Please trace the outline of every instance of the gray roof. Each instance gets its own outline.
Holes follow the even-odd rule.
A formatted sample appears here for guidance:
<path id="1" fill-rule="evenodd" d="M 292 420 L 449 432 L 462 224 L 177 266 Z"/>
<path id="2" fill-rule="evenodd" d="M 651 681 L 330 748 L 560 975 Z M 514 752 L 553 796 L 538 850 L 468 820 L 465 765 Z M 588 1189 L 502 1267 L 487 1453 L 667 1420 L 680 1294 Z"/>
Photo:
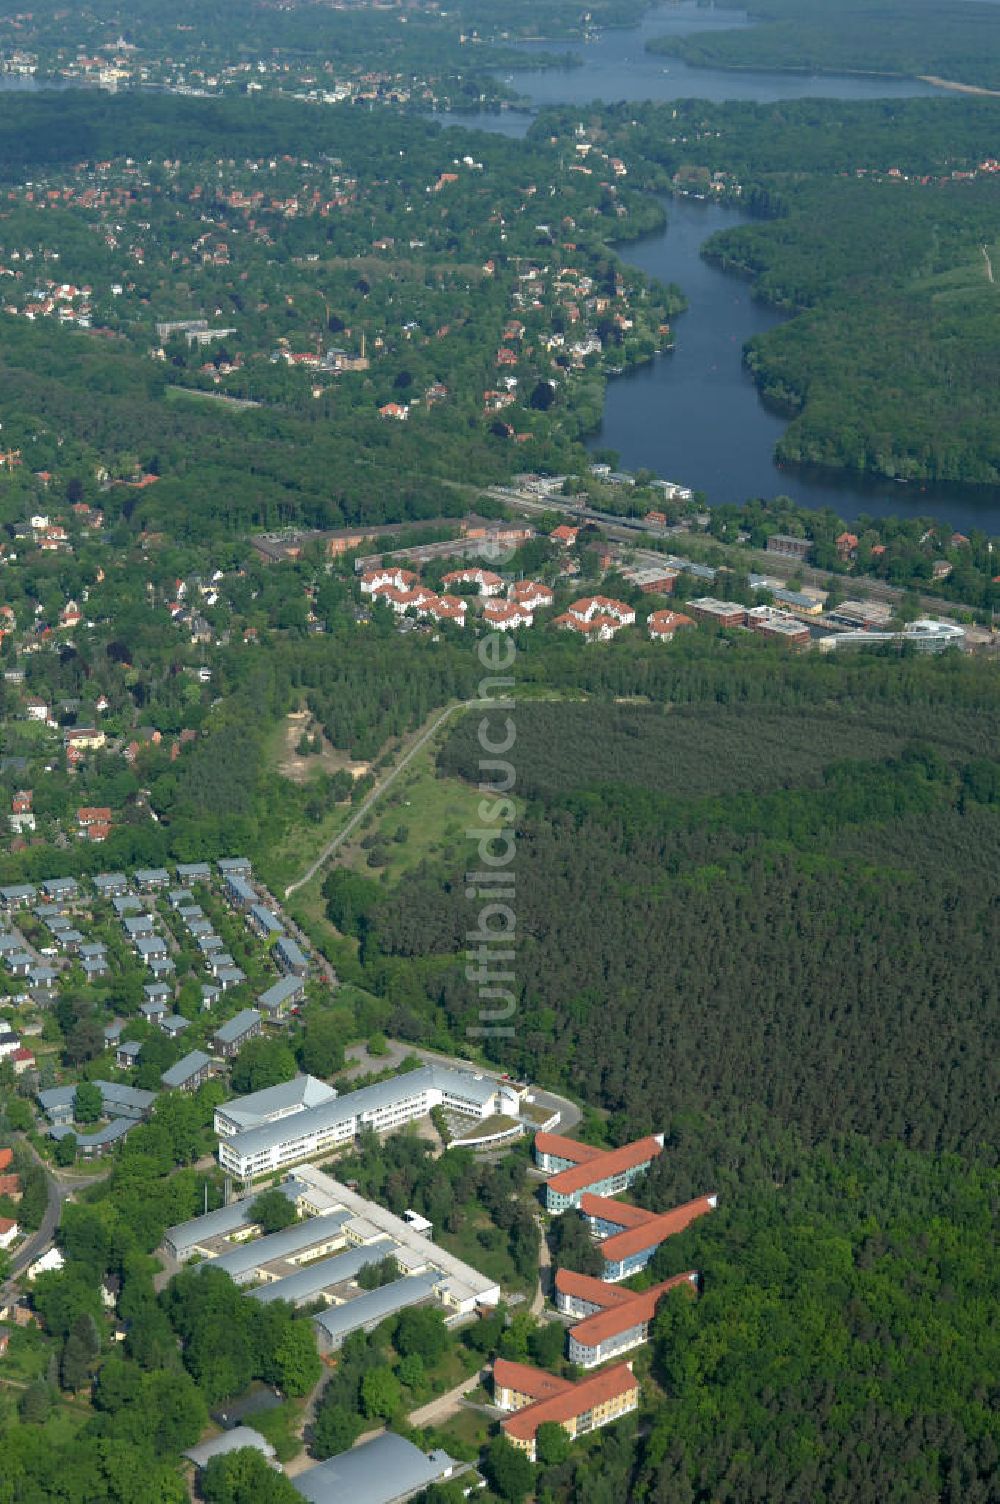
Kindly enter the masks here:
<path id="1" fill-rule="evenodd" d="M 92 878 L 93 885 L 99 893 L 127 886 L 127 878 L 125 874 L 120 872 L 99 874 Z"/>
<path id="2" fill-rule="evenodd" d="M 258 1007 L 265 1010 L 277 1009 L 284 1003 L 301 995 L 303 984 L 302 979 L 294 976 L 286 976 L 277 981 L 262 994 L 258 1000 Z"/>
<path id="3" fill-rule="evenodd" d="M 257 896 L 256 891 L 246 879 L 241 876 L 230 873 L 227 877 L 227 884 L 231 892 L 240 902 L 251 906 L 257 904 Z"/>
<path id="4" fill-rule="evenodd" d="M 164 954 L 168 948 L 166 942 L 162 937 L 155 935 L 139 935 L 133 938 L 134 947 L 140 956 L 154 956 Z"/>
<path id="5" fill-rule="evenodd" d="M 470 1097 L 480 1096 L 484 1105 L 497 1089 L 497 1082 L 491 1077 L 477 1078 L 474 1074 L 436 1065 L 428 1065 L 330 1100 L 296 1115 L 292 1130 L 283 1119 L 239 1133 L 228 1140 L 234 1152 L 246 1159 L 267 1152 L 292 1134 L 297 1137 L 324 1131 L 350 1118 L 362 1119 L 374 1112 L 418 1092 L 449 1081 Z"/>
<path id="6" fill-rule="evenodd" d="M 231 985 L 236 985 L 245 980 L 246 974 L 240 967 L 237 966 L 221 967 L 216 975 L 219 981 Z"/>
<path id="7" fill-rule="evenodd" d="M 224 1044 L 233 1043 L 247 1033 L 261 1020 L 261 1016 L 257 1009 L 243 1009 L 236 1015 L 221 1026 L 215 1033 L 215 1039 Z"/>
<path id="8" fill-rule="evenodd" d="M 143 906 L 142 900 L 135 894 L 116 895 L 112 900 L 112 904 L 119 917 L 142 910 Z"/>
<path id="9" fill-rule="evenodd" d="M 121 1083 L 99 1080 L 94 1082 L 101 1091 L 105 1109 L 109 1114 L 120 1110 L 145 1112 L 151 1108 L 156 1099 L 157 1093 L 132 1087 Z"/>
<path id="10" fill-rule="evenodd" d="M 106 955 L 107 951 L 106 943 L 98 941 L 99 942 L 88 942 L 80 946 L 80 953 L 82 957 L 97 958 L 95 957 Z"/>
<path id="11" fill-rule="evenodd" d="M 103 953 L 99 955 L 87 956 L 83 957 L 81 962 L 82 968 L 86 973 L 99 975 L 109 970 L 106 954 Z"/>
<path id="12" fill-rule="evenodd" d="M 122 922 L 123 932 L 130 938 L 148 934 L 154 930 L 154 922 L 150 915 L 144 913 L 140 915 L 125 917 Z"/>
<path id="13" fill-rule="evenodd" d="M 352 1219 L 352 1214 L 346 1210 L 319 1217 L 307 1218 L 277 1232 L 241 1243 L 216 1259 L 206 1261 L 200 1268 L 221 1269 L 237 1282 L 266 1264 L 300 1252 L 336 1236 L 341 1228 Z"/>
<path id="14" fill-rule="evenodd" d="M 0 934 L 0 955 L 10 953 L 17 953 L 23 951 L 24 947 L 24 942 L 22 936 L 11 933 Z"/>
<path id="15" fill-rule="evenodd" d="M 224 875 L 247 872 L 253 869 L 249 859 L 244 857 L 218 859 L 217 864 L 220 872 Z"/>
<path id="16" fill-rule="evenodd" d="M 250 1292 L 251 1298 L 265 1304 L 280 1300 L 295 1304 L 305 1303 L 330 1287 L 355 1278 L 363 1266 L 379 1262 L 397 1253 L 399 1245 L 387 1236 L 366 1245 L 350 1248 L 309 1265 L 295 1273 L 260 1286 Z"/>
<path id="17" fill-rule="evenodd" d="M 204 862 L 197 862 L 195 863 L 182 863 L 177 865 L 177 875 L 182 881 L 207 880 L 211 877 L 210 863 Z"/>
<path id="18" fill-rule="evenodd" d="M 255 903 L 250 910 L 251 918 L 269 935 L 279 934 L 283 933 L 283 925 L 276 915 L 263 904 Z"/>
<path id="19" fill-rule="evenodd" d="M 184 1259 L 188 1250 L 210 1238 L 221 1237 L 253 1223 L 252 1209 L 258 1192 L 208 1213 L 173 1226 L 167 1230 L 165 1237 L 178 1251 L 178 1256 Z M 280 1183 L 276 1188 L 292 1200 L 306 1188 L 298 1181 L 293 1178 Z"/>
<path id="20" fill-rule="evenodd" d="M 275 948 L 287 961 L 289 965 L 298 966 L 308 966 L 308 959 L 298 944 L 293 938 L 283 935 L 277 942 Z"/>
<path id="21" fill-rule="evenodd" d="M 127 1057 L 133 1061 L 137 1060 L 141 1053 L 142 1045 L 140 1041 L 129 1040 L 119 1044 L 117 1048 L 117 1053 Z"/>
<path id="22" fill-rule="evenodd" d="M 131 1129 L 136 1126 L 136 1119 L 116 1118 L 89 1134 L 80 1133 L 71 1125 L 59 1125 L 50 1127 L 48 1131 L 51 1137 L 58 1140 L 74 1134 L 79 1148 L 101 1147 L 124 1138 Z"/>
<path id="23" fill-rule="evenodd" d="M 76 893 L 78 889 L 77 879 L 70 877 L 61 877 L 44 880 L 43 885 L 44 891 L 50 895 L 55 894 L 71 895 Z"/>
<path id="24" fill-rule="evenodd" d="M 70 1085 L 46 1089 L 38 1093 L 38 1100 L 46 1115 L 72 1107 L 75 1095 L 75 1087 Z"/>
<path id="25" fill-rule="evenodd" d="M 352 1333 L 363 1327 L 378 1323 L 404 1309 L 432 1298 L 441 1278 L 438 1274 L 408 1276 L 361 1295 L 340 1305 L 330 1307 L 312 1319 L 336 1346 Z"/>
<path id="26" fill-rule="evenodd" d="M 192 1447 L 182 1454 L 202 1470 L 215 1456 L 225 1455 L 233 1451 L 252 1447 L 263 1453 L 270 1460 L 276 1456 L 275 1448 L 257 1431 L 249 1427 L 240 1425 L 224 1432 L 220 1435 Z"/>
<path id="27" fill-rule="evenodd" d="M 168 1088 L 183 1086 L 193 1077 L 211 1063 L 211 1056 L 200 1050 L 193 1050 L 161 1074 L 161 1083 Z"/>
<path id="28" fill-rule="evenodd" d="M 159 1026 L 163 1032 L 170 1034 L 177 1034 L 190 1026 L 190 1021 L 184 1017 L 175 1013 L 165 1015 L 160 1020 Z"/>
<path id="29" fill-rule="evenodd" d="M 48 984 L 57 980 L 59 973 L 51 967 L 43 965 L 34 965 L 29 968 L 28 977 L 30 983 L 36 985 Z"/>
<path id="30" fill-rule="evenodd" d="M 156 982 L 143 985 L 143 990 L 148 1002 L 166 1001 L 173 998 L 173 990 L 168 984 Z M 148 1004 L 143 1004 L 142 1008 L 144 1012 Z"/>
<path id="31" fill-rule="evenodd" d="M 169 880 L 169 873 L 167 869 L 162 868 L 137 869 L 134 874 L 134 882 L 139 883 L 162 883 Z"/>
<path id="32" fill-rule="evenodd" d="M 440 1450 L 425 1454 L 412 1443 L 395 1433 L 386 1431 L 373 1439 L 310 1468 L 291 1479 L 293 1486 L 308 1504 L 340 1504 L 344 1500 L 350 1500 L 350 1504 L 397 1504 L 426 1488 L 432 1483 L 451 1475 L 456 1465 L 448 1454 Z"/>
<path id="33" fill-rule="evenodd" d="M 298 1075 L 291 1080 L 223 1103 L 217 1110 L 232 1121 L 246 1128 L 258 1126 L 279 1114 L 285 1118 L 297 1108 L 306 1109 L 333 1100 L 337 1094 L 335 1089 L 311 1075 Z"/>
<path id="34" fill-rule="evenodd" d="M 171 890 L 168 894 L 167 898 L 172 907 L 180 908 L 193 902 L 193 895 L 185 888 Z"/>
<path id="35" fill-rule="evenodd" d="M 4 902 L 29 901 L 36 896 L 37 890 L 34 886 L 26 884 L 8 885 L 0 887 L 0 897 Z"/>

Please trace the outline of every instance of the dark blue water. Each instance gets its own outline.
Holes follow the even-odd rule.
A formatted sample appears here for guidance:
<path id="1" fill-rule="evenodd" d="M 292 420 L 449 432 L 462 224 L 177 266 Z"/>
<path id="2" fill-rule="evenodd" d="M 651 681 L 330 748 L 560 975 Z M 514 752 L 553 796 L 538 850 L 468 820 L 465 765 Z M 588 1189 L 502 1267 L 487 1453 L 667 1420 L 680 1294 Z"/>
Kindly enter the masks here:
<path id="1" fill-rule="evenodd" d="M 636 27 L 607 31 L 591 42 L 566 44 L 540 42 L 519 48 L 526 54 L 561 51 L 580 60 L 580 66 L 539 70 L 521 69 L 499 75 L 508 86 L 528 98 L 535 108 L 553 104 L 630 100 L 668 100 L 695 97 L 716 101 L 736 99 L 765 102 L 802 97 L 836 97 L 846 99 L 891 98 L 929 95 L 938 91 L 920 81 L 862 76 L 829 77 L 777 72 L 750 72 L 693 68 L 679 59 L 645 51 L 647 40 L 669 34 L 677 36 L 746 27 L 749 23 L 743 10 L 699 6 L 695 0 L 679 0 L 657 7 Z"/>
<path id="2" fill-rule="evenodd" d="M 672 352 L 608 384 L 602 426 L 592 445 L 616 449 L 625 468 L 647 467 L 662 476 L 704 491 L 711 503 L 741 502 L 749 497 L 785 495 L 810 508 L 832 507 L 841 517 L 930 514 L 963 531 L 976 527 L 1000 531 L 1000 494 L 975 488 L 924 487 L 776 465 L 773 450 L 785 429 L 785 421 L 765 406 L 742 362 L 743 342 L 780 322 L 781 314 L 753 299 L 749 283 L 715 268 L 701 257 L 701 246 L 711 233 L 743 222 L 741 216 L 718 205 L 682 198 L 667 199 L 668 229 L 618 249 L 624 260 L 665 281 L 676 281 L 688 297 L 689 309 L 675 320 L 676 347 Z"/>
<path id="3" fill-rule="evenodd" d="M 784 419 L 765 408 L 741 362 L 744 342 L 779 322 L 782 315 L 752 299 L 749 284 L 707 264 L 699 251 L 712 232 L 745 222 L 735 211 L 690 199 L 667 200 L 668 229 L 619 249 L 624 259 L 666 282 L 675 281 L 688 297 L 689 309 L 675 321 L 675 351 L 608 384 L 602 427 L 592 446 L 616 449 L 625 468 L 648 467 L 662 476 L 704 491 L 712 503 L 739 502 L 751 496 L 787 495 L 809 508 L 830 507 L 849 520 L 861 515 L 931 514 L 964 531 L 977 526 L 1000 532 L 1000 492 L 923 487 L 779 467 L 773 459 L 774 447 L 786 428 Z M 579 67 L 505 72 L 502 79 L 536 108 L 554 104 L 692 97 L 765 101 L 805 97 L 833 97 L 848 100 L 934 95 L 941 92 L 916 80 L 694 69 L 677 60 L 644 52 L 649 36 L 746 25 L 744 12 L 701 8 L 688 0 L 652 11 L 643 23 L 566 49 L 581 59 Z M 441 117 L 446 122 L 476 125 L 511 136 L 523 136 L 533 117 L 531 109 L 493 115 Z M 542 42 L 521 48 L 526 53 L 559 50 L 556 44 Z"/>

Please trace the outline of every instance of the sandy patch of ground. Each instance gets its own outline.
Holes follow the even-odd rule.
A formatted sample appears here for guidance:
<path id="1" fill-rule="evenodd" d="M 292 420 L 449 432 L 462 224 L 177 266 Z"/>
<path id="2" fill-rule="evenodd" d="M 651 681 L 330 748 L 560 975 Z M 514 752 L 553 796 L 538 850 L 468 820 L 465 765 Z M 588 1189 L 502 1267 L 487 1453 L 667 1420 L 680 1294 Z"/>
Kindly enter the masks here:
<path id="1" fill-rule="evenodd" d="M 369 772 L 369 763 L 353 761 L 347 754 L 337 750 L 326 738 L 308 710 L 300 710 L 289 713 L 282 735 L 282 743 L 278 763 L 278 770 L 282 777 L 297 783 L 304 783 L 322 773 L 331 775 L 346 768 L 356 780 Z M 312 738 L 319 734 L 322 741 L 321 753 L 300 756 L 296 750 L 303 733 Z"/>

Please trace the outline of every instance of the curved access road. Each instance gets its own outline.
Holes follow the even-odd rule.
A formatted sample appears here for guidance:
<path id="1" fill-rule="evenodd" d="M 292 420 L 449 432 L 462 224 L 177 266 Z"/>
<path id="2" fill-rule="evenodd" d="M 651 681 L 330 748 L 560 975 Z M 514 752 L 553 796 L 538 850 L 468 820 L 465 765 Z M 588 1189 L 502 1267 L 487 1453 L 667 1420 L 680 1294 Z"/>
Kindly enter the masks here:
<path id="1" fill-rule="evenodd" d="M 485 703 L 478 699 L 453 703 L 435 716 L 399 760 L 365 797 L 340 831 L 326 845 L 300 878 L 284 889 L 285 900 L 308 883 L 350 836 L 419 752 L 427 745 L 437 731 L 455 712 L 466 710 Z"/>
<path id="2" fill-rule="evenodd" d="M 14 1283 L 32 1261 L 51 1246 L 60 1217 L 63 1201 L 70 1195 L 73 1188 L 59 1183 L 28 1140 L 24 1139 L 24 1143 L 31 1154 L 42 1167 L 46 1175 L 48 1198 L 44 1215 L 38 1229 L 30 1235 L 12 1255 L 8 1276 L 0 1291 L 0 1298 L 7 1299 L 13 1294 Z"/>

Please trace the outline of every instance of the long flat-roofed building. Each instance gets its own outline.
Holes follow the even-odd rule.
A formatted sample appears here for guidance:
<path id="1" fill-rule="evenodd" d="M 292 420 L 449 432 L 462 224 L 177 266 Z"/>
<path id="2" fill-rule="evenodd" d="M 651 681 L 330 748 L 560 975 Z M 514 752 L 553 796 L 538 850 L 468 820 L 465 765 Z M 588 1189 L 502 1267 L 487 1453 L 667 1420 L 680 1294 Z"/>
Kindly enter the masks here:
<path id="1" fill-rule="evenodd" d="M 518 1114 L 521 1102 L 514 1088 L 490 1076 L 432 1064 L 270 1122 L 220 1138 L 219 1160 L 223 1169 L 242 1180 L 252 1179 L 348 1145 L 366 1128 L 379 1133 L 393 1131 L 439 1107 L 476 1119 Z"/>
<path id="2" fill-rule="evenodd" d="M 606 1197 L 621 1194 L 643 1173 L 662 1150 L 663 1135 L 653 1135 L 613 1150 L 601 1151 L 555 1134 L 538 1133 L 535 1140 L 535 1158 L 539 1168 L 552 1174 L 546 1186 L 546 1209 L 557 1214 L 579 1205 L 585 1192 Z"/>
<path id="3" fill-rule="evenodd" d="M 544 1423 L 559 1424 L 574 1439 L 606 1425 L 639 1407 L 639 1383 L 628 1364 L 619 1364 L 575 1383 L 559 1380 L 541 1370 L 497 1359 L 494 1365 L 494 1390 L 496 1402 L 502 1408 L 514 1408 L 514 1413 L 501 1422 L 503 1432 L 514 1446 L 527 1453 L 532 1462 L 536 1459 L 536 1438 L 538 1427 Z M 505 1406 L 504 1399 L 514 1402 Z"/>
<path id="4" fill-rule="evenodd" d="M 557 1305 L 561 1295 L 577 1306 L 590 1306 L 589 1311 L 570 1330 L 568 1336 L 568 1354 L 570 1361 L 586 1368 L 596 1367 L 640 1346 L 648 1340 L 649 1328 L 660 1300 L 670 1291 L 683 1286 L 693 1291 L 699 1279 L 696 1270 L 679 1274 L 642 1292 L 620 1289 L 601 1280 L 575 1274 L 565 1277 L 566 1272 L 559 1270 L 556 1277 Z"/>
<path id="5" fill-rule="evenodd" d="M 353 1504 L 400 1504 L 426 1491 L 432 1483 L 444 1481 L 467 1470 L 466 1465 L 456 1462 L 444 1451 L 438 1450 L 425 1454 L 411 1442 L 391 1431 L 386 1431 L 372 1439 L 303 1471 L 290 1480 L 306 1504 L 340 1504 L 349 1500 Z"/>
<path id="6" fill-rule="evenodd" d="M 182 1263 L 194 1256 L 211 1257 L 218 1249 L 219 1240 L 229 1238 L 236 1240 L 252 1236 L 257 1226 L 253 1212 L 256 1196 L 252 1194 L 217 1209 L 169 1228 L 164 1235 L 164 1247 L 170 1256 Z M 294 1203 L 307 1187 L 290 1177 L 276 1187 Z"/>
<path id="7" fill-rule="evenodd" d="M 220 1137 L 228 1137 L 256 1128 L 277 1122 L 292 1115 L 335 1100 L 338 1096 L 335 1089 L 317 1078 L 307 1074 L 296 1076 L 290 1081 L 243 1096 L 234 1098 L 215 1107 L 214 1130 Z"/>

